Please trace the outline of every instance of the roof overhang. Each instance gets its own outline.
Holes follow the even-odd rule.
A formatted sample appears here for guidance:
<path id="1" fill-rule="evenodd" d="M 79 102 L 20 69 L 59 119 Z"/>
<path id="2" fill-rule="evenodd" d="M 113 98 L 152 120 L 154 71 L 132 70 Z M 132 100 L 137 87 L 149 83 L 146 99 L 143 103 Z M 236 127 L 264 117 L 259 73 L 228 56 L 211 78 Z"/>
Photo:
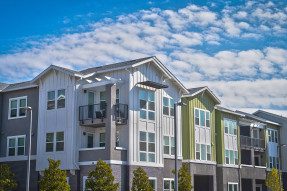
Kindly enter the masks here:
<path id="1" fill-rule="evenodd" d="M 218 106 L 215 106 L 215 109 L 220 111 L 234 115 L 236 115 L 240 117 L 244 117 L 245 115 L 238 113 L 236 113 L 236 112 L 226 108 Z"/>
<path id="2" fill-rule="evenodd" d="M 104 78 L 96 78 L 95 81 L 85 80 L 90 83 L 84 84 L 82 85 L 82 89 L 92 89 L 97 87 L 104 86 L 110 84 L 115 84 L 121 82 L 121 79 L 112 78 L 112 77 L 105 76 Z"/>
<path id="3" fill-rule="evenodd" d="M 207 86 L 199 90 L 198 91 L 191 94 L 186 94 L 181 97 L 193 97 L 201 93 L 204 93 L 205 91 L 212 97 L 216 104 L 220 104 L 221 102 L 213 92 L 207 87 Z"/>
<path id="4" fill-rule="evenodd" d="M 140 82 L 137 84 L 146 86 L 151 87 L 157 89 L 164 89 L 170 87 L 168 85 L 155 82 L 151 81 L 143 81 L 145 82 Z"/>

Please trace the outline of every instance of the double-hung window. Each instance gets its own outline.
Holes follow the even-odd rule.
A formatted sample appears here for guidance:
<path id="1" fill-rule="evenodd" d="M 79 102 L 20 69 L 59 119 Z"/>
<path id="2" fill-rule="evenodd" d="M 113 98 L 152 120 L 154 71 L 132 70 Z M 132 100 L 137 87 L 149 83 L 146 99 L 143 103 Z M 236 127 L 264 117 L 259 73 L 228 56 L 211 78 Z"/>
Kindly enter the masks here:
<path id="1" fill-rule="evenodd" d="M 238 183 L 236 183 L 228 182 L 228 191 L 238 191 Z"/>
<path id="2" fill-rule="evenodd" d="M 162 190 L 167 191 L 174 191 L 174 180 L 172 179 L 164 179 L 164 189 Z"/>
<path id="3" fill-rule="evenodd" d="M 19 136 L 15 136 L 7 137 L 7 155 L 10 156 L 21 156 L 25 154 L 25 135 L 21 135 Z"/>
<path id="4" fill-rule="evenodd" d="M 57 108 L 65 108 L 65 102 L 66 98 L 65 93 L 65 89 L 61 89 L 57 91 L 48 91 L 47 94 L 47 110 L 51 110 Z M 57 94 L 57 101 L 56 98 L 56 92 Z"/>
<path id="5" fill-rule="evenodd" d="M 140 118 L 142 119 L 155 120 L 155 92 L 148 90 L 140 89 L 139 93 L 140 105 Z"/>
<path id="6" fill-rule="evenodd" d="M 9 119 L 25 117 L 26 115 L 27 100 L 27 96 L 25 96 L 21 97 L 13 98 L 9 99 Z"/>
<path id="7" fill-rule="evenodd" d="M 64 151 L 64 132 L 48 132 L 50 133 L 46 133 L 46 152 L 63 151 Z"/>
<path id="8" fill-rule="evenodd" d="M 174 116 L 174 102 L 172 98 L 164 97 L 163 98 L 163 114 L 165 115 Z"/>
<path id="9" fill-rule="evenodd" d="M 140 141 L 139 145 L 140 149 L 140 161 L 149 162 L 155 162 L 155 133 L 146 132 L 142 131 L 140 131 Z"/>
<path id="10" fill-rule="evenodd" d="M 175 153 L 175 148 L 174 137 L 168 136 L 164 136 L 164 154 L 169 155 L 174 155 Z"/>

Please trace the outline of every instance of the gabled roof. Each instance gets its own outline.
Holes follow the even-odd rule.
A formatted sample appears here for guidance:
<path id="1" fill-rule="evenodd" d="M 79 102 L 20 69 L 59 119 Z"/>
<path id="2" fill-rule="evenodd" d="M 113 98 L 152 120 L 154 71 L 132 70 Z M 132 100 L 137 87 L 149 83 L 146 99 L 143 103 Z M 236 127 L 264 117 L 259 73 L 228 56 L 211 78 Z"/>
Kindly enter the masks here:
<path id="1" fill-rule="evenodd" d="M 284 116 L 269 112 L 262 110 L 258 110 L 252 114 L 255 115 L 259 113 L 263 113 L 268 115 L 271 116 L 272 116 L 286 120 L 287 118 L 287 117 L 284 117 Z"/>
<path id="2" fill-rule="evenodd" d="M 54 65 L 51 65 L 47 68 L 33 79 L 31 82 L 34 83 L 40 79 L 42 77 L 52 70 L 55 70 L 60 71 L 69 75 L 75 76 L 77 77 L 81 77 L 82 75 L 83 74 L 77 71 L 62 67 Z"/>
<path id="3" fill-rule="evenodd" d="M 188 93 L 188 91 L 185 87 L 169 70 L 154 56 L 150 57 L 147 57 L 133 60 L 106 65 L 95 67 L 80 71 L 80 73 L 84 75 L 88 75 L 92 73 L 101 73 L 108 72 L 116 70 L 132 68 L 151 62 L 155 64 L 155 66 L 161 70 L 171 81 L 179 86 L 183 91 L 183 93 Z"/>
<path id="4" fill-rule="evenodd" d="M 189 93 L 184 95 L 183 97 L 193 97 L 205 91 L 210 95 L 217 104 L 220 104 L 221 102 L 213 92 L 206 86 L 202 87 L 200 87 L 192 88 L 188 89 Z"/>
<path id="5" fill-rule="evenodd" d="M 256 120 L 263 123 L 267 123 L 279 126 L 281 125 L 278 123 L 273 122 L 257 116 L 249 113 L 244 112 L 237 110 L 236 109 L 236 113 L 242 114 L 246 117 L 251 119 Z"/>
<path id="6" fill-rule="evenodd" d="M 9 84 L 1 83 L 0 84 L 0 92 L 5 89 L 8 85 Z"/>
<path id="7" fill-rule="evenodd" d="M 223 112 L 235 115 L 242 117 L 246 116 L 245 115 L 238 113 L 237 112 L 227 108 L 217 105 L 216 107 L 215 105 L 215 109 Z"/>

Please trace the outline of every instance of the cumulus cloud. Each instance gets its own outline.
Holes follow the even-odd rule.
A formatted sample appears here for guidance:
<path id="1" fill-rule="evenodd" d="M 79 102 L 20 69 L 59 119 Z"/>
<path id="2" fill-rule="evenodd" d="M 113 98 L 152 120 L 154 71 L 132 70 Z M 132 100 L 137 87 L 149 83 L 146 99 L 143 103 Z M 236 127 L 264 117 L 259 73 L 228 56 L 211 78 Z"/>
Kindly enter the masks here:
<path id="1" fill-rule="evenodd" d="M 255 48 L 243 50 L 224 49 L 224 45 L 234 43 L 233 39 L 237 40 L 251 39 L 256 40 L 264 38 L 267 34 L 276 36 L 286 34 L 286 10 L 280 9 L 277 5 L 252 3 L 248 1 L 245 6 L 239 6 L 235 8 L 225 7 L 221 12 L 215 12 L 204 6 L 190 5 L 178 10 L 163 10 L 156 8 L 119 16 L 115 19 L 108 18 L 98 22 L 90 23 L 86 30 L 69 34 L 65 34 L 59 37 L 48 37 L 37 43 L 29 49 L 17 53 L 0 55 L 0 79 L 4 79 L 8 82 L 14 82 L 31 79 L 51 64 L 58 65 L 73 69 L 79 69 L 148 56 L 155 55 L 188 86 L 203 85 L 206 81 L 221 96 L 228 106 L 242 106 L 287 107 L 283 98 L 287 96 L 287 91 L 277 92 L 276 88 L 282 88 L 282 84 L 286 85 L 286 81 L 280 79 L 287 75 L 287 50 L 283 48 L 272 46 L 261 48 Z M 269 87 L 265 89 L 264 96 L 261 89 L 265 85 Z M 253 95 L 249 92 L 259 92 Z M 250 11 L 257 7 L 255 12 Z M 265 7 L 267 12 L 262 11 Z"/>

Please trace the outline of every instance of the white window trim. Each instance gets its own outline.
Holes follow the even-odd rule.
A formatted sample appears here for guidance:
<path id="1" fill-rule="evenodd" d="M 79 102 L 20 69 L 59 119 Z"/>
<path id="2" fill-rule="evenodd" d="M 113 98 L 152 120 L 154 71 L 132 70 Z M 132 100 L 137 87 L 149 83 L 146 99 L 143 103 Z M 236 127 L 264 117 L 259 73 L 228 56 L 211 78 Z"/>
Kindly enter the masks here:
<path id="1" fill-rule="evenodd" d="M 271 143 L 278 144 L 279 140 L 279 137 L 278 130 L 273 129 L 269 128 L 268 127 L 267 132 L 268 143 Z M 274 140 L 273 142 L 272 137 L 270 134 L 271 138 L 271 141 L 269 141 L 269 131 L 271 134 L 272 130 L 274 133 Z M 275 142 L 276 138 L 276 134 L 277 136 L 277 142 Z"/>
<path id="2" fill-rule="evenodd" d="M 83 191 L 86 191 L 86 181 L 88 178 L 88 176 L 83 176 Z"/>
<path id="3" fill-rule="evenodd" d="M 226 165 L 230 165 L 237 166 L 239 164 L 239 154 L 238 150 L 234 150 L 225 149 L 224 152 L 224 161 Z M 237 153 L 237 158 L 235 158 L 235 155 L 234 156 L 234 164 L 231 163 L 230 151 L 233 151 L 234 153 L 234 155 L 236 151 Z M 230 163 L 226 163 L 226 157 L 225 152 L 228 150 L 229 152 L 229 156 L 228 154 L 229 162 Z M 235 159 L 236 159 L 238 160 L 236 165 Z"/>
<path id="4" fill-rule="evenodd" d="M 194 127 L 205 128 L 210 129 L 211 127 L 212 126 L 211 123 L 211 114 L 209 110 L 207 110 L 200 108 L 194 107 L 194 112 L 193 110 L 194 114 L 194 118 L 193 123 L 194 123 Z M 200 111 L 204 111 L 205 113 L 205 123 L 204 121 L 205 125 L 203 126 L 200 125 L 200 124 Z M 195 111 L 198 110 L 199 110 L 199 125 L 196 125 L 195 120 Z M 207 127 L 206 124 L 206 113 L 209 113 L 209 125 L 210 127 Z"/>
<path id="5" fill-rule="evenodd" d="M 212 145 L 211 144 L 199 143 L 195 143 L 195 159 L 196 161 L 209 162 L 213 161 L 212 158 Z M 201 153 L 201 145 L 205 145 L 206 147 L 206 160 L 202 160 L 201 157 L 202 156 Z M 196 144 L 199 144 L 200 146 L 199 150 L 200 154 L 200 159 L 197 159 L 196 156 Z M 210 146 L 210 160 L 207 159 L 207 146 Z"/>
<path id="6" fill-rule="evenodd" d="M 6 151 L 6 156 L 9 157 L 24 156 L 25 156 L 26 146 L 26 135 L 19 135 L 15 136 L 7 136 L 7 140 Z M 15 145 L 15 155 L 11 156 L 9 156 L 9 139 L 14 139 L 12 138 L 16 138 Z M 17 154 L 18 152 L 18 138 L 24 138 L 24 153 L 23 155 L 19 155 Z"/>
<path id="7" fill-rule="evenodd" d="M 101 148 L 104 148 L 106 146 L 106 132 L 105 131 L 101 131 L 101 133 L 100 131 L 98 135 L 99 139 L 99 143 L 98 147 Z M 101 134 L 104 134 L 105 137 L 104 142 L 101 142 L 100 137 Z M 103 143 L 104 143 L 105 146 L 103 146 L 101 147 L 100 144 Z"/>
<path id="8" fill-rule="evenodd" d="M 229 185 L 237 185 L 237 191 L 239 190 L 239 184 L 236 182 L 228 182 L 228 186 L 227 190 L 229 191 Z"/>
<path id="9" fill-rule="evenodd" d="M 143 121 L 147 121 L 152 123 L 156 123 L 156 119 L 157 115 L 156 110 L 157 105 L 156 104 L 156 91 L 142 88 L 139 88 L 138 93 L 139 110 L 138 115 L 140 120 Z M 148 99 L 146 100 L 147 102 L 147 108 L 145 109 L 141 109 L 140 106 L 140 91 L 146 91 L 147 93 L 149 92 L 153 92 L 154 94 L 154 101 L 153 101 L 155 106 L 155 110 L 153 111 L 154 110 L 149 110 L 148 107 Z M 148 116 L 149 111 L 150 112 L 153 112 L 155 116 L 155 119 L 154 120 L 150 120 Z M 143 110 L 146 112 L 146 116 L 145 120 L 144 118 L 141 118 L 140 113 L 141 110 Z"/>
<path id="10" fill-rule="evenodd" d="M 138 141 L 139 139 L 138 144 L 139 147 L 138 152 L 138 156 L 139 162 L 145 164 L 143 163 L 152 164 L 156 163 L 157 159 L 156 152 L 157 151 L 156 148 L 157 144 L 156 143 L 156 133 L 154 132 L 143 131 L 139 131 L 138 136 Z M 141 151 L 140 148 L 140 132 L 145 132 L 146 134 L 146 151 Z M 153 133 L 155 137 L 155 142 L 154 140 L 155 148 L 155 152 L 153 152 L 149 151 L 149 149 L 148 144 L 150 143 L 154 143 L 149 141 L 149 137 L 148 135 L 149 133 Z M 154 154 L 155 156 L 155 162 L 150 162 L 148 159 L 149 154 Z M 141 161 L 140 159 L 140 155 L 141 153 L 145 153 L 146 155 L 146 161 Z"/>
<path id="11" fill-rule="evenodd" d="M 20 97 L 10 98 L 9 101 L 8 113 L 8 117 L 9 121 L 11 119 L 17 119 L 26 117 L 26 113 L 25 112 L 25 116 L 19 116 L 20 103 L 20 99 L 26 99 L 26 108 L 28 103 L 27 104 L 28 99 L 27 101 L 27 96 L 22 96 Z M 17 116 L 15 117 L 11 117 L 11 101 L 14 101 L 12 100 L 17 100 Z"/>
<path id="12" fill-rule="evenodd" d="M 172 185 L 171 182 L 171 181 L 175 181 L 174 180 L 173 178 L 163 178 L 163 185 L 162 189 L 163 187 L 163 191 L 165 190 L 164 187 L 164 181 L 169 181 L 170 183 L 170 187 Z M 173 189 L 169 188 L 171 189 L 169 190 L 175 190 Z"/>
<path id="13" fill-rule="evenodd" d="M 175 100 L 173 98 L 166 96 L 162 96 L 162 112 L 163 116 L 165 116 L 169 117 L 174 118 L 174 115 L 171 115 L 170 112 L 171 109 L 174 109 L 174 105 L 172 103 L 171 105 L 171 100 Z M 163 99 L 166 98 L 168 99 L 168 103 L 169 105 L 168 106 L 164 106 L 164 102 Z M 168 109 L 168 114 L 164 114 L 163 111 L 163 107 L 167 107 Z"/>
<path id="14" fill-rule="evenodd" d="M 224 117 L 226 118 L 223 118 L 224 133 L 225 135 L 229 135 L 235 137 L 237 137 L 239 133 L 238 132 L 238 128 L 239 130 L 238 125 L 238 124 L 236 120 L 228 118 Z M 236 123 L 236 130 L 237 134 L 236 135 L 232 134 L 230 134 L 229 130 L 229 126 L 228 129 L 228 133 L 225 132 L 225 119 L 227 121 L 231 121 Z"/>
<path id="15" fill-rule="evenodd" d="M 46 94 L 46 110 L 49 111 L 56 109 L 65 109 L 67 105 L 66 104 L 67 104 L 66 99 L 67 99 L 66 92 L 66 88 L 61 88 L 59 89 L 52 89 L 47 91 Z M 64 90 L 65 93 L 65 107 L 58 108 L 58 91 L 60 90 Z M 48 107 L 48 100 L 49 102 L 48 97 L 48 92 L 50 92 L 53 91 L 55 92 L 55 98 L 54 100 L 55 104 L 55 108 L 51 109 L 47 109 Z"/>
<path id="16" fill-rule="evenodd" d="M 163 153 L 164 157 L 167 157 L 172 158 L 176 155 L 170 153 L 173 153 L 171 152 L 172 150 L 172 138 L 173 138 L 175 142 L 174 136 L 170 135 L 163 135 Z M 169 145 L 165 145 L 164 142 L 164 137 L 168 137 L 169 139 Z M 169 154 L 164 153 L 164 148 L 165 146 L 169 146 Z M 175 149 L 175 146 L 174 147 Z"/>
<path id="17" fill-rule="evenodd" d="M 65 131 L 58 131 L 54 132 L 46 132 L 45 135 L 45 150 L 44 148 L 45 153 L 52 153 L 56 152 L 58 153 L 65 152 L 65 146 L 66 148 L 65 139 L 66 141 L 65 135 Z M 63 151 L 56 151 L 56 145 L 57 143 L 56 138 L 56 134 L 59 132 L 63 132 L 64 134 L 64 139 L 63 141 L 59 141 L 59 142 L 63 142 L 64 144 L 64 146 Z M 47 152 L 46 149 L 46 142 L 47 144 L 46 139 L 46 135 L 49 133 L 53 133 L 53 151 Z"/>
<path id="18" fill-rule="evenodd" d="M 155 189 L 153 190 L 157 191 L 157 178 L 155 177 L 149 177 L 149 180 L 155 180 Z"/>

